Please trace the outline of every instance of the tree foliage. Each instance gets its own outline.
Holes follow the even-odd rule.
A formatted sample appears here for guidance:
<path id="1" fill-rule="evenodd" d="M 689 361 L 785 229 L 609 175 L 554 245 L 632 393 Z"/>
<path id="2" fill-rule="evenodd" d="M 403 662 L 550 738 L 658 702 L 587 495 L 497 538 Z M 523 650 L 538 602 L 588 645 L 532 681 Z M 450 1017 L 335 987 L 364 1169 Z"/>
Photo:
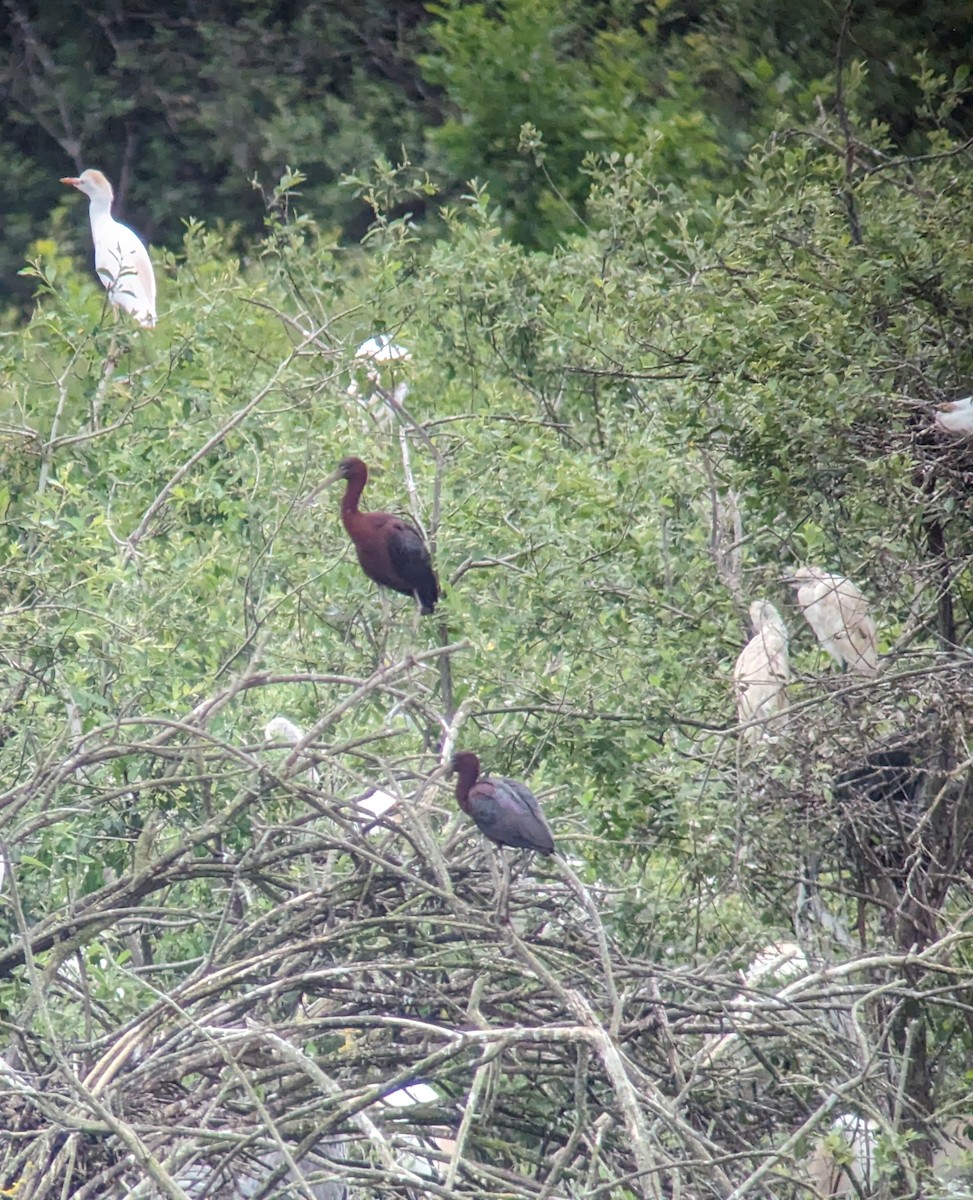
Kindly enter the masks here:
<path id="1" fill-rule="evenodd" d="M 301 1194 L 324 1195 L 805 1197 L 822 1159 L 851 1166 L 863 1195 L 946 1197 L 938 1156 L 970 1113 L 969 903 L 973 836 L 968 645 L 973 614 L 969 444 L 936 429 L 934 405 L 970 391 L 970 145 L 951 133 L 963 99 L 950 80 L 919 74 L 925 142 L 903 154 L 849 67 L 838 106 L 776 129 L 739 167 L 746 184 L 724 194 L 672 169 L 663 139 L 586 159 L 586 217 L 549 253 L 507 236 L 512 212 L 482 183 L 443 208 L 441 236 L 422 236 L 398 205 L 423 179 L 385 164 L 357 184 L 378 216 L 363 246 L 349 252 L 304 204 L 296 171 L 269 196 L 264 239 L 244 258 L 221 227 L 192 221 L 157 261 L 161 322 L 151 334 L 113 317 L 100 284 L 51 238 L 33 247 L 33 315 L 2 339 L 0 818 L 4 1118 L 0 1187 L 24 1196 Z M 426 530 L 448 596 L 434 618 L 394 596 L 386 609 L 356 565 L 330 493 L 308 509 L 302 500 L 347 452 L 385 470 L 369 482 L 366 507 L 401 509 Z M 510 923 L 495 912 L 495 854 L 454 807 L 444 770 L 457 745 L 533 786 L 555 830 L 559 860 L 514 864 Z M 804 562 L 848 573 L 874 603 L 883 667 L 876 679 L 838 675 L 824 660 L 779 577 Z M 786 614 L 795 673 L 788 724 L 752 746 L 737 738 L 730 679 L 750 599 L 767 596 Z M 367 365 L 354 349 L 379 330 L 409 349 L 412 359 Z M 380 1100 L 420 1080 L 439 1098 L 393 1108 Z M 870 1168 L 841 1140 L 851 1121 L 866 1123 Z M 472 6 L 464 18 L 496 34 L 494 11 Z M 296 724 L 296 743 L 266 729 L 277 714 Z M 375 819 L 375 791 L 396 803 Z"/>
<path id="2" fill-rule="evenodd" d="M 305 178 L 301 204 L 320 222 L 356 244 L 375 215 L 355 187 L 343 186 L 382 165 L 413 164 L 418 179 L 434 178 L 446 200 L 456 200 L 472 177 L 483 179 L 504 211 L 504 232 L 529 246 L 551 247 L 589 221 L 584 154 L 653 152 L 657 173 L 694 192 L 723 194 L 739 185 L 749 151 L 780 123 L 832 98 L 847 67 L 862 63 L 855 104 L 863 119 L 886 123 L 900 149 L 919 153 L 925 128 L 916 76 L 922 69 L 962 86 L 970 60 L 969 22 L 960 0 L 934 0 L 917 19 L 910 7 L 868 0 L 838 8 L 780 0 L 756 6 L 745 0 L 714 6 L 645 5 L 626 0 L 507 0 L 503 3 L 322 3 L 220 3 L 127 7 L 95 0 L 83 6 L 15 1 L 0 16 L 0 140 L 6 169 L 0 185 L 5 221 L 0 236 L 0 284 L 4 298 L 28 299 L 16 278 L 26 244 L 49 235 L 62 175 L 95 165 L 113 179 L 121 212 L 151 243 L 176 247 L 190 217 L 221 227 L 247 249 L 262 237 L 265 208 L 276 180 L 297 163 Z M 430 191 L 400 192 L 400 212 L 426 217 L 431 236 L 440 232 Z M 954 133 L 970 116 L 966 102 L 950 117 Z"/>

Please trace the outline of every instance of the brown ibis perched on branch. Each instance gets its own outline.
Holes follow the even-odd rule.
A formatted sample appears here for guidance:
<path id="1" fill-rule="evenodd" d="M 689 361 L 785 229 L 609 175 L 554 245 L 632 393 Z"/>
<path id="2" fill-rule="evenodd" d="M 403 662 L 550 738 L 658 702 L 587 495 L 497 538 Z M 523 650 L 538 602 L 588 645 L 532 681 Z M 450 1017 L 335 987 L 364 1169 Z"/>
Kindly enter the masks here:
<path id="1" fill-rule="evenodd" d="M 323 489 L 339 479 L 345 479 L 347 484 L 341 505 L 341 520 L 355 547 L 359 563 L 364 573 L 376 584 L 419 599 L 422 615 L 432 614 L 441 595 L 437 578 L 432 567 L 429 551 L 420 533 L 413 525 L 390 512 L 359 512 L 359 502 L 368 478 L 368 467 L 357 456 L 343 459 L 336 470 L 316 488 L 308 498 L 306 505 Z"/>
<path id="2" fill-rule="evenodd" d="M 452 769 L 457 774 L 456 797 L 460 808 L 471 817 L 479 829 L 499 847 L 507 846 L 532 850 L 546 856 L 551 855 L 555 849 L 552 833 L 540 810 L 537 799 L 526 785 L 510 778 L 481 775 L 479 758 L 472 752 L 458 752 L 452 758 Z"/>

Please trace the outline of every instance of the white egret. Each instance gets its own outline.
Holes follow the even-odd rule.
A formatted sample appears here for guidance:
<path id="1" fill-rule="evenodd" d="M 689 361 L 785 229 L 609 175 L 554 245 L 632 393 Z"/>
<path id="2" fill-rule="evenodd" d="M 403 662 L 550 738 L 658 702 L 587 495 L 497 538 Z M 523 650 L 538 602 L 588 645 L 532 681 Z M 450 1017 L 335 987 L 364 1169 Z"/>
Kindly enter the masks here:
<path id="1" fill-rule="evenodd" d="M 99 170 L 87 169 L 78 177 L 64 177 L 59 181 L 76 188 L 89 197 L 89 213 L 96 271 L 107 290 L 112 304 L 124 308 L 144 327 L 153 327 L 156 322 L 156 288 L 153 268 L 146 248 L 133 230 L 113 218 L 110 211 L 114 196 L 109 180 Z"/>
<path id="2" fill-rule="evenodd" d="M 968 436 L 973 435 L 973 395 L 944 404 L 937 409 L 934 419 L 937 426 L 944 431 L 957 436 Z"/>
<path id="3" fill-rule="evenodd" d="M 881 1128 L 875 1120 L 849 1112 L 842 1112 L 835 1119 L 826 1135 L 820 1139 L 808 1161 L 809 1172 L 813 1185 L 811 1194 L 824 1200 L 834 1200 L 872 1194 L 878 1180 L 876 1157 Z"/>
<path id="4" fill-rule="evenodd" d="M 770 943 L 759 951 L 744 973 L 744 982 L 749 987 L 755 987 L 767 978 L 772 978 L 783 984 L 805 974 L 810 970 L 807 957 L 797 943 L 787 942 Z"/>
<path id="5" fill-rule="evenodd" d="M 796 589 L 797 604 L 821 645 L 842 667 L 869 676 L 878 672 L 877 632 L 863 593 L 853 582 L 841 575 L 827 572 L 819 568 L 808 567 L 799 569 L 783 578 Z"/>
<path id="6" fill-rule="evenodd" d="M 441 1100 L 439 1093 L 428 1084 L 421 1082 L 416 1082 L 394 1090 L 383 1097 L 383 1102 L 394 1107 L 405 1107 L 417 1104 L 437 1103 Z"/>
<path id="7" fill-rule="evenodd" d="M 409 350 L 393 343 L 391 336 L 387 334 L 376 334 L 362 342 L 355 351 L 355 359 L 366 359 L 375 363 L 385 363 L 399 361 L 407 362 L 411 360 L 412 356 Z"/>
<path id="8" fill-rule="evenodd" d="M 368 411 L 378 408 L 389 422 L 402 406 L 409 392 L 409 382 L 404 379 L 395 380 L 396 366 L 412 362 L 412 354 L 408 349 L 394 343 L 389 334 L 379 333 L 368 338 L 359 345 L 355 352 L 356 365 L 365 365 L 364 377 L 369 389 L 366 395 L 362 396 L 358 380 L 352 378 L 346 393 Z"/>
<path id="9" fill-rule="evenodd" d="M 268 741 L 279 739 L 291 745 L 297 745 L 302 741 L 305 735 L 301 727 L 282 715 L 278 715 L 266 724 L 264 731 L 265 737 Z M 313 765 L 307 768 L 307 776 L 313 787 L 319 783 L 319 774 Z"/>
<path id="10" fill-rule="evenodd" d="M 736 690 L 739 723 L 749 726 L 743 732 L 744 739 L 752 744 L 767 735 L 766 726 L 748 724 L 753 721 L 768 720 L 785 712 L 788 705 L 786 686 L 789 680 L 788 633 L 782 618 L 774 606 L 767 601 L 753 601 L 748 612 L 755 633 L 738 656 L 733 673 Z"/>
<path id="11" fill-rule="evenodd" d="M 740 1027 L 750 1024 L 758 1014 L 771 1012 L 782 1018 L 790 1005 L 789 997 L 794 991 L 794 982 L 809 973 L 809 963 L 804 953 L 796 943 L 778 942 L 763 947 L 742 974 L 743 982 L 747 990 L 735 993 L 728 1007 L 727 1016 L 737 1028 L 733 1033 L 708 1037 L 698 1059 L 706 1066 L 711 1066 L 731 1050 L 740 1051 Z"/>

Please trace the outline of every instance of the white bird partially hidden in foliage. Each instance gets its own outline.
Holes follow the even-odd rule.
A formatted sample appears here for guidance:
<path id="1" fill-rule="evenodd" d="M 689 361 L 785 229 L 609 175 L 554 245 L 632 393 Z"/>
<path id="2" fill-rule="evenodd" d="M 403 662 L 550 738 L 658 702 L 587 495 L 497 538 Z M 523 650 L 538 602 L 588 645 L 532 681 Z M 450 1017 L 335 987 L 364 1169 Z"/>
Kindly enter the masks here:
<path id="1" fill-rule="evenodd" d="M 935 414 L 935 423 L 942 430 L 955 436 L 968 436 L 973 435 L 973 395 L 944 404 L 939 407 Z"/>
<path id="2" fill-rule="evenodd" d="M 365 396 L 361 396 L 358 380 L 353 378 L 347 389 L 347 394 L 354 399 L 367 411 L 377 408 L 384 410 L 385 417 L 390 420 L 397 411 L 401 409 L 409 392 L 409 382 L 404 379 L 394 380 L 396 365 L 410 363 L 413 356 L 408 349 L 393 342 L 390 334 L 378 333 L 365 340 L 357 347 L 354 357 L 357 365 L 366 365 L 364 376 L 371 390 Z"/>
<path id="3" fill-rule="evenodd" d="M 842 575 L 827 572 L 819 568 L 808 567 L 799 569 L 783 579 L 795 587 L 797 603 L 823 649 L 835 659 L 841 667 L 868 676 L 878 673 L 877 632 L 864 595 L 854 583 Z"/>
<path id="4" fill-rule="evenodd" d="M 89 217 L 93 242 L 96 271 L 107 290 L 112 304 L 125 309 L 144 327 L 153 327 L 156 322 L 156 287 L 153 269 L 147 250 L 133 230 L 113 218 L 110 211 L 114 196 L 111 185 L 102 172 L 88 168 L 78 177 L 62 177 L 60 182 L 74 187 L 89 197 Z"/>
<path id="5" fill-rule="evenodd" d="M 409 350 L 394 343 L 390 335 L 386 334 L 376 334 L 362 342 L 355 351 L 355 359 L 366 359 L 376 363 L 384 363 L 400 361 L 406 362 L 411 361 L 412 356 Z"/>
<path id="6" fill-rule="evenodd" d="M 264 731 L 265 738 L 269 741 L 279 739 L 291 745 L 297 745 L 302 741 L 305 735 L 301 727 L 282 715 L 278 715 L 266 724 Z M 307 770 L 308 779 L 314 787 L 319 783 L 319 774 L 312 764 Z"/>
<path id="7" fill-rule="evenodd" d="M 786 687 L 790 676 L 788 656 L 788 631 L 777 609 L 769 601 L 761 600 L 752 602 L 748 613 L 755 633 L 737 658 L 733 673 L 736 690 L 739 724 L 748 726 L 742 733 L 746 741 L 753 743 L 767 736 L 767 726 L 748 724 L 753 721 L 768 720 L 786 712 L 788 705 Z"/>
<path id="8" fill-rule="evenodd" d="M 796 943 L 788 942 L 779 942 L 766 945 L 753 959 L 744 973 L 744 981 L 748 987 L 755 987 L 767 978 L 772 978 L 781 983 L 787 982 L 808 972 L 809 966 L 806 955 Z"/>
<path id="9" fill-rule="evenodd" d="M 852 1112 L 843 1112 L 837 1116 L 827 1133 L 819 1139 L 813 1151 L 806 1161 L 812 1184 L 810 1196 L 824 1200 L 849 1200 L 853 1197 L 872 1196 L 880 1185 L 881 1177 L 878 1164 L 881 1127 L 875 1120 Z M 965 1189 L 956 1195 L 968 1195 Z M 939 1192 L 944 1195 L 953 1193 Z"/>

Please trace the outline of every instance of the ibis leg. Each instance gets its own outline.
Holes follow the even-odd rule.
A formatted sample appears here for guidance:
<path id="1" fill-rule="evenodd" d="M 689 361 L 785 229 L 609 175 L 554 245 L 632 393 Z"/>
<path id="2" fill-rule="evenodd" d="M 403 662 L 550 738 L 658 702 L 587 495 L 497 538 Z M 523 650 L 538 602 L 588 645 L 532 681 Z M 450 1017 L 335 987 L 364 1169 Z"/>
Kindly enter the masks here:
<path id="1" fill-rule="evenodd" d="M 506 854 L 501 846 L 499 851 L 502 867 L 501 881 L 497 901 L 497 918 L 502 923 L 509 923 L 509 899 L 511 878 L 510 873 L 510 864 Z"/>
<path id="2" fill-rule="evenodd" d="M 391 626 L 391 609 L 387 593 L 384 588 L 379 588 L 382 615 L 380 631 L 376 640 L 377 662 L 378 667 L 389 665 L 388 652 L 388 643 Z"/>

